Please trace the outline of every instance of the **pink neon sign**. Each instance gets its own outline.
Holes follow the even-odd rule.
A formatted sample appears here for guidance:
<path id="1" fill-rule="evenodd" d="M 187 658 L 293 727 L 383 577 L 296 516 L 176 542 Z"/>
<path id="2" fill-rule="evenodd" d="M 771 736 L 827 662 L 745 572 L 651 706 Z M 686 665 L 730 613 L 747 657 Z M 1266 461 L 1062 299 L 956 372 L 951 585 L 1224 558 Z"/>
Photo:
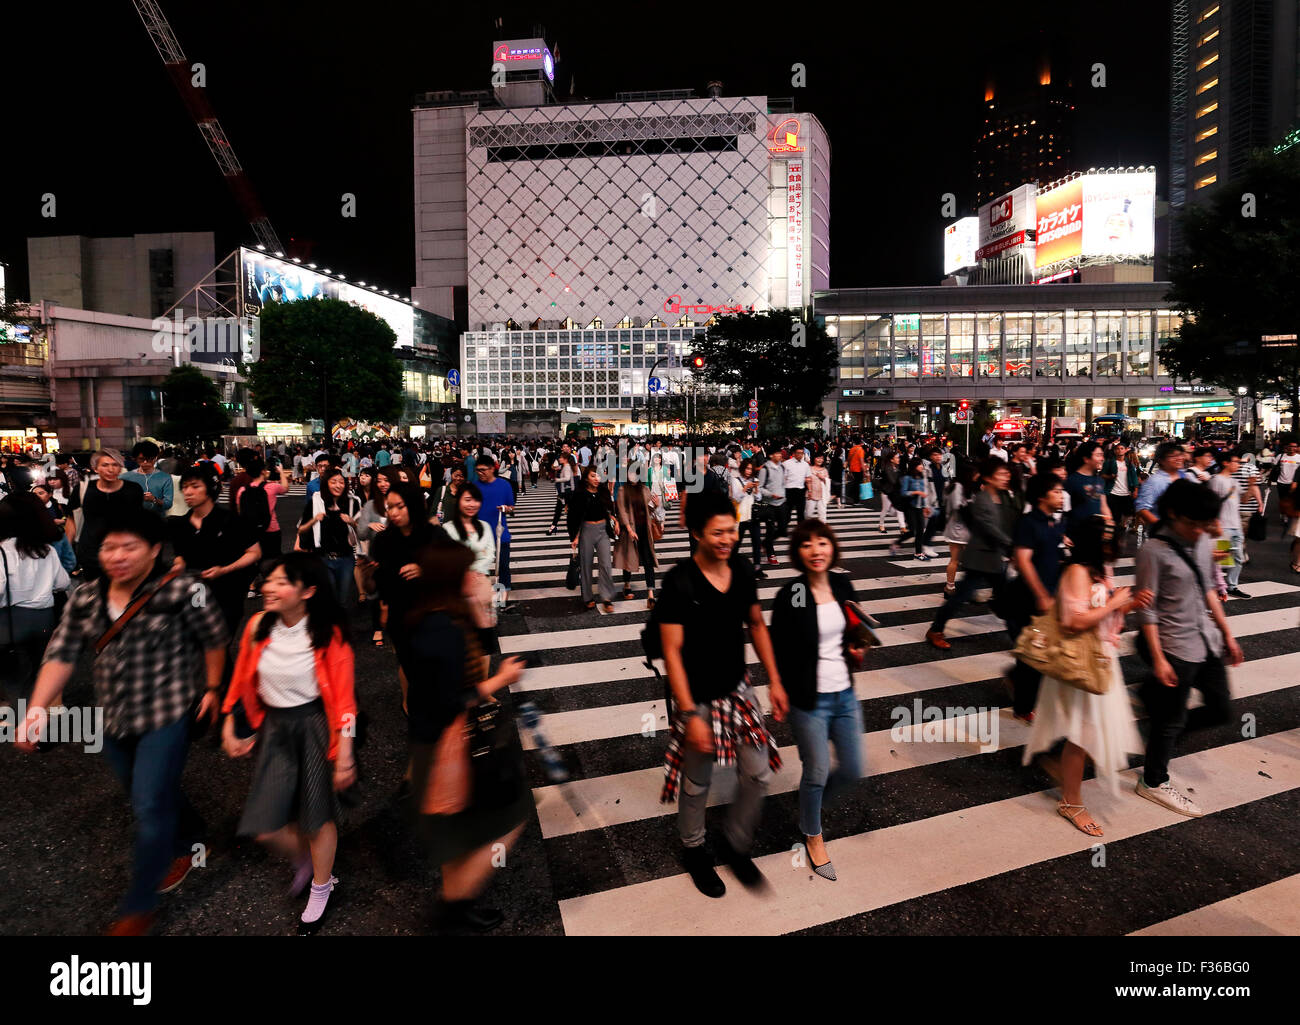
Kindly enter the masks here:
<path id="1" fill-rule="evenodd" d="M 685 305 L 680 302 L 682 296 L 675 294 L 668 297 L 663 308 L 665 313 L 681 315 L 699 315 L 708 316 L 716 314 L 726 314 L 748 312 L 755 312 L 753 305 L 746 307 L 738 305 Z"/>
<path id="2" fill-rule="evenodd" d="M 804 147 L 798 143 L 801 130 L 800 122 L 794 118 L 788 118 L 778 124 L 774 130 L 769 148 L 772 153 L 781 153 L 804 152 Z"/>

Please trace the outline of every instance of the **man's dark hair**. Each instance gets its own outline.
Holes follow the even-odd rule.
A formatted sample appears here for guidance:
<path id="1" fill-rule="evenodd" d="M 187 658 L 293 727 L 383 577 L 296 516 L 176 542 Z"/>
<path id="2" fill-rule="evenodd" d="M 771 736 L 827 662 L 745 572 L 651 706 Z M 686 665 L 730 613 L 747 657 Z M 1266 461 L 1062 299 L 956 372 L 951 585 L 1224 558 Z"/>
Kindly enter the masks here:
<path id="1" fill-rule="evenodd" d="M 980 463 L 980 475 L 983 482 L 988 482 L 997 470 L 1002 469 L 1009 470 L 1007 463 L 1002 460 L 995 457 L 987 457 Z"/>
<path id="2" fill-rule="evenodd" d="M 159 454 L 159 449 L 157 445 L 150 441 L 141 441 L 132 448 L 131 454 L 134 459 L 144 458 L 152 461 L 157 459 Z"/>
<path id="3" fill-rule="evenodd" d="M 1175 514 L 1196 522 L 1208 522 L 1217 518 L 1222 504 L 1222 498 L 1209 488 L 1185 479 L 1180 479 L 1172 482 L 1158 500 L 1157 510 L 1161 520 L 1168 520 Z"/>
<path id="4" fill-rule="evenodd" d="M 220 481 L 214 469 L 203 465 L 187 467 L 180 475 L 179 485 L 183 488 L 186 483 L 195 479 L 203 483 L 210 498 L 215 502 L 219 496 L 221 489 Z"/>
<path id="5" fill-rule="evenodd" d="M 727 495 L 717 491 L 704 491 L 692 494 L 687 504 L 686 515 L 688 531 L 692 534 L 699 535 L 709 520 L 716 516 L 726 515 L 735 520 L 737 515 L 735 507 Z"/>
<path id="6" fill-rule="evenodd" d="M 62 451 L 56 454 L 55 459 L 56 465 L 64 465 L 74 462 L 70 453 Z"/>
<path id="7" fill-rule="evenodd" d="M 1065 486 L 1053 472 L 1040 472 L 1031 478 L 1027 487 L 1026 499 L 1032 506 L 1036 506 L 1054 488 Z"/>
<path id="8" fill-rule="evenodd" d="M 475 460 L 475 467 L 485 466 L 495 468 L 497 464 L 496 460 L 491 456 L 485 453 L 479 455 Z"/>
<path id="9" fill-rule="evenodd" d="M 332 456 L 326 453 L 320 453 L 313 462 L 318 465 L 322 463 L 332 464 L 333 460 Z"/>
<path id="10" fill-rule="evenodd" d="M 1205 455 L 1215 455 L 1215 450 L 1208 446 L 1197 446 L 1193 452 L 1193 458 L 1199 458 Z"/>
<path id="11" fill-rule="evenodd" d="M 1172 454 L 1176 452 L 1182 452 L 1183 448 L 1182 443 L 1170 441 L 1161 444 L 1156 450 L 1154 458 L 1157 465 L 1161 463 Z"/>
<path id="12" fill-rule="evenodd" d="M 166 525 L 161 517 L 139 510 L 128 510 L 117 512 L 109 516 L 102 537 L 107 538 L 109 534 L 120 533 L 130 534 L 140 538 L 150 545 L 160 545 L 164 542 L 166 534 Z"/>

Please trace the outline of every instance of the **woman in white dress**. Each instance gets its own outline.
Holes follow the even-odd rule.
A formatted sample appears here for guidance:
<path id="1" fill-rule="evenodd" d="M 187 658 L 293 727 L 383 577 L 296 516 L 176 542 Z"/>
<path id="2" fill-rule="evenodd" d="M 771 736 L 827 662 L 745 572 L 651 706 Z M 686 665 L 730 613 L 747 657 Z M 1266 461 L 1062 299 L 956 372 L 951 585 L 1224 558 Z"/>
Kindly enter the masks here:
<path id="1" fill-rule="evenodd" d="M 1043 675 L 1030 734 L 1025 747 L 1024 761 L 1027 765 L 1035 754 L 1049 750 L 1059 738 L 1067 741 L 1059 759 L 1044 757 L 1040 764 L 1060 786 L 1062 798 L 1057 811 L 1083 833 L 1098 837 L 1104 835 L 1081 802 L 1081 789 L 1086 760 L 1092 759 L 1099 778 L 1109 783 L 1112 793 L 1118 793 L 1118 774 L 1128 768 L 1127 754 L 1143 751 L 1119 662 L 1118 641 L 1126 613 L 1146 606 L 1153 596 L 1146 590 L 1134 595 L 1131 587 L 1114 588 L 1110 567 L 1114 561 L 1113 528 L 1096 517 L 1072 531 L 1071 563 L 1060 578 L 1056 607 L 1062 626 L 1070 631 L 1099 630 L 1104 651 L 1111 656 L 1111 682 L 1105 694 L 1093 694 Z"/>

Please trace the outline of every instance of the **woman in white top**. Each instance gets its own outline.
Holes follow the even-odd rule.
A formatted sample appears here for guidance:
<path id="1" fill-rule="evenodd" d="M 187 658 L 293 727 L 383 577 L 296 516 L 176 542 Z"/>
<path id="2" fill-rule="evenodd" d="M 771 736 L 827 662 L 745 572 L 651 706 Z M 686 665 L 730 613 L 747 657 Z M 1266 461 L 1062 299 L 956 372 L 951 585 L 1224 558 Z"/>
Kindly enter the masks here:
<path id="1" fill-rule="evenodd" d="M 21 657 L 0 659 L 0 695 L 12 688 L 24 697 L 32 684 L 57 619 L 54 592 L 68 590 L 70 579 L 54 546 L 64 536 L 37 497 L 30 493 L 16 493 L 0 502 L 0 646 L 12 643 L 17 646 Z"/>
<path id="2" fill-rule="evenodd" d="M 466 481 L 457 497 L 457 516 L 440 528 L 453 542 L 464 545 L 474 554 L 474 560 L 466 576 L 466 598 L 475 623 L 479 630 L 479 642 L 485 654 L 491 655 L 500 652 L 499 642 L 496 635 L 496 617 L 495 592 L 491 578 L 495 572 L 495 548 L 494 533 L 478 516 L 482 503 L 482 493 L 477 484 Z"/>
<path id="3" fill-rule="evenodd" d="M 1115 559 L 1114 528 L 1096 516 L 1071 529 L 1071 563 L 1061 575 L 1055 609 L 1063 628 L 1069 632 L 1100 631 L 1103 650 L 1110 658 L 1111 681 L 1105 694 L 1095 694 L 1069 685 L 1047 675 L 1042 678 L 1029 737 L 1025 745 L 1023 761 L 1027 766 L 1035 754 L 1047 751 L 1062 737 L 1066 742 L 1059 759 L 1044 757 L 1040 764 L 1062 789 L 1058 812 L 1082 832 L 1097 837 L 1104 835 L 1081 801 L 1082 780 L 1087 759 L 1094 761 L 1099 779 L 1107 782 L 1113 795 L 1118 793 L 1118 774 L 1128 768 L 1127 754 L 1144 751 L 1119 662 L 1118 640 L 1126 613 L 1147 606 L 1153 597 L 1149 590 L 1134 595 L 1131 587 L 1114 587 L 1110 569 Z"/>
<path id="4" fill-rule="evenodd" d="M 772 605 L 771 641 L 780 676 L 789 701 L 789 714 L 802 765 L 799 793 L 799 825 L 812 870 L 832 882 L 837 878 L 822 836 L 821 809 L 831 791 L 850 785 L 863 776 L 861 711 L 850 673 L 862 659 L 863 649 L 847 642 L 847 605 L 856 598 L 849 574 L 829 572 L 839 563 L 839 546 L 832 527 L 817 519 L 807 519 L 791 533 L 790 562 L 801 575 L 781 588 Z M 831 746 L 835 748 L 836 768 L 831 770 Z"/>
<path id="5" fill-rule="evenodd" d="M 309 553 L 291 552 L 274 562 L 263 585 L 264 612 L 253 617 L 244 632 L 228 695 L 224 703 L 223 746 L 228 756 L 239 759 L 258 749 L 251 789 L 237 830 L 240 835 L 251 836 L 292 863 L 295 872 L 289 893 L 296 897 L 312 882 L 310 898 L 297 926 L 298 934 L 312 934 L 320 927 L 336 880 L 332 873 L 337 845 L 338 803 L 335 792 L 351 786 L 357 778 L 353 744 L 356 718 L 353 653 L 347 639 L 345 614 L 335 598 L 332 581 L 321 561 Z M 231 711 L 241 702 L 254 736 L 238 738 Z"/>
<path id="6" fill-rule="evenodd" d="M 950 595 L 955 589 L 955 582 L 965 544 L 970 542 L 970 529 L 962 518 L 961 510 L 977 493 L 979 486 L 979 472 L 973 464 L 964 461 L 959 465 L 956 478 L 949 481 L 944 495 L 945 515 L 944 534 L 942 540 L 948 544 L 950 555 L 946 570 L 945 594 Z"/>
<path id="7" fill-rule="evenodd" d="M 829 473 L 824 464 L 826 459 L 821 452 L 813 456 L 813 464 L 808 473 L 805 483 L 806 490 L 805 509 L 805 516 L 826 521 L 827 496 L 829 491 Z"/>

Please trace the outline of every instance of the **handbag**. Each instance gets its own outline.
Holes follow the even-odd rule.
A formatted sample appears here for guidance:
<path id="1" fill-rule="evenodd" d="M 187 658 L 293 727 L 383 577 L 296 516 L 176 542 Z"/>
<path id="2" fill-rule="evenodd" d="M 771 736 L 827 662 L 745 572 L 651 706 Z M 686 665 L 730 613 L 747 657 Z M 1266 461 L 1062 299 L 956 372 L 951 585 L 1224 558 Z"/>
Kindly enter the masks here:
<path id="1" fill-rule="evenodd" d="M 859 499 L 864 501 L 871 500 L 874 496 L 874 491 L 872 483 L 864 480 L 859 486 Z"/>
<path id="2" fill-rule="evenodd" d="M 863 611 L 856 601 L 846 601 L 843 606 L 846 623 L 844 635 L 844 649 L 846 659 L 854 669 L 861 669 L 865 660 L 863 656 L 855 656 L 850 653 L 850 648 L 862 648 L 882 646 L 882 641 L 873 628 L 879 625 L 878 621 Z"/>
<path id="3" fill-rule="evenodd" d="M 5 578 L 5 608 L 8 630 L 4 644 L 0 646 L 0 655 L 6 665 L 17 665 L 20 659 L 21 653 L 14 630 L 10 576 L 7 557 L 2 548 L 0 548 L 0 559 L 3 563 Z"/>
<path id="4" fill-rule="evenodd" d="M 1058 607 L 1035 616 L 1019 635 L 1012 654 L 1021 662 L 1031 668 L 1077 689 L 1096 694 L 1104 694 L 1108 691 L 1113 673 L 1110 656 L 1104 652 L 1099 632 L 1096 628 L 1075 633 L 1067 632 L 1060 625 Z"/>
<path id="5" fill-rule="evenodd" d="M 485 700 L 468 709 L 465 718 L 472 807 L 478 811 L 495 811 L 508 807 L 519 798 L 524 786 L 521 749 L 513 718 L 499 701 Z"/>
<path id="6" fill-rule="evenodd" d="M 565 585 L 568 590 L 572 590 L 578 587 L 579 581 L 579 557 L 576 553 L 571 556 L 565 578 Z"/>
<path id="7" fill-rule="evenodd" d="M 420 809 L 423 815 L 451 815 L 464 810 L 469 805 L 470 787 L 470 764 L 466 713 L 461 713 L 441 734 L 434 748 L 429 782 L 425 789 Z"/>
<path id="8" fill-rule="evenodd" d="M 1266 512 L 1269 496 L 1267 492 L 1259 509 L 1252 513 L 1248 521 L 1246 534 L 1248 539 L 1252 541 L 1263 541 L 1267 539 L 1267 521 Z"/>

